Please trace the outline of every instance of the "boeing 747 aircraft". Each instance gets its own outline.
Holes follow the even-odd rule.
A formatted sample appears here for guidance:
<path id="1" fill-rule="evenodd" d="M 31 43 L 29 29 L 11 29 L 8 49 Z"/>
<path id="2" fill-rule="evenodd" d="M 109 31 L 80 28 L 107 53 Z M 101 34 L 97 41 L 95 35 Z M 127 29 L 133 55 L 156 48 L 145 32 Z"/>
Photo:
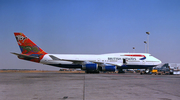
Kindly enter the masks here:
<path id="1" fill-rule="evenodd" d="M 21 59 L 39 63 L 50 65 L 63 68 L 81 68 L 81 69 L 86 71 L 86 73 L 95 73 L 95 72 L 99 73 L 99 71 L 114 71 L 118 70 L 120 73 L 122 70 L 123 69 L 146 69 L 151 68 L 160 64 L 161 64 L 161 61 L 147 53 L 112 53 L 95 55 L 85 54 L 49 54 L 44 51 L 33 42 L 27 37 L 22 33 L 14 33 L 16 39 L 22 53 L 21 54 L 17 53 L 11 53 L 17 55 L 19 59 Z"/>

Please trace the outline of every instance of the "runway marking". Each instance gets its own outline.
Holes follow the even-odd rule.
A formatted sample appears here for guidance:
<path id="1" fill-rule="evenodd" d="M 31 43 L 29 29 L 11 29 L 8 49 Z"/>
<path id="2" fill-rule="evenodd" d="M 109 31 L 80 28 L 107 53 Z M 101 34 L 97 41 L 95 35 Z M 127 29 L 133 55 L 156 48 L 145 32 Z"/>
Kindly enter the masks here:
<path id="1" fill-rule="evenodd" d="M 83 91 L 83 100 L 85 100 L 85 78 L 86 74 L 84 74 L 84 78 Z"/>
<path id="2" fill-rule="evenodd" d="M 164 79 L 156 78 L 151 78 L 151 80 L 162 80 Z"/>

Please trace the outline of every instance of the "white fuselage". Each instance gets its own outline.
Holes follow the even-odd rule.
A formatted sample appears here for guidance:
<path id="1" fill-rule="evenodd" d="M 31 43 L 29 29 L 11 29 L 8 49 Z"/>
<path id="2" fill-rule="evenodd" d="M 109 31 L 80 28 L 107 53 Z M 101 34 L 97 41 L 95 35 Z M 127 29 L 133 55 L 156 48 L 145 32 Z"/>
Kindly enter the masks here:
<path id="1" fill-rule="evenodd" d="M 118 66 L 122 66 L 123 64 L 123 59 L 126 59 L 126 65 L 136 66 L 140 65 L 141 66 L 154 66 L 162 63 L 161 62 L 159 59 L 158 59 L 154 57 L 149 54 L 145 53 L 111 53 L 109 54 L 93 55 L 74 54 L 46 54 L 40 62 L 40 63 L 47 64 L 62 64 L 60 65 L 67 64 L 82 64 L 82 61 L 87 62 L 100 62 L 106 64 L 110 64 Z M 68 59 L 68 61 L 54 60 L 48 55 L 52 55 L 55 56 L 60 59 Z M 143 56 L 145 57 L 142 57 Z M 145 59 L 142 59 L 143 58 Z"/>

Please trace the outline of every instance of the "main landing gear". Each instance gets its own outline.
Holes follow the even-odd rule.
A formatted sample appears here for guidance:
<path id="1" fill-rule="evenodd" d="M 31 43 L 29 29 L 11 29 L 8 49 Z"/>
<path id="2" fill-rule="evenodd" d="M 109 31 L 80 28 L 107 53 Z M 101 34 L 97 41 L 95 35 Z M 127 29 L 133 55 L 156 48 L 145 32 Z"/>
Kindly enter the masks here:
<path id="1" fill-rule="evenodd" d="M 118 73 L 124 73 L 126 72 L 122 70 L 124 69 L 118 69 Z"/>

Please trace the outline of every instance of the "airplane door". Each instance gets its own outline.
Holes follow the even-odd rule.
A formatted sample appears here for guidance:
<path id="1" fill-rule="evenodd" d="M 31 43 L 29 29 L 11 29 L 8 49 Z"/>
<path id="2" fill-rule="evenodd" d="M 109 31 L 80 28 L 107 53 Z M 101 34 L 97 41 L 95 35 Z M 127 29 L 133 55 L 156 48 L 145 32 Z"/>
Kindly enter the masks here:
<path id="1" fill-rule="evenodd" d="M 124 65 L 127 64 L 127 60 L 125 59 L 123 59 L 123 63 Z"/>

